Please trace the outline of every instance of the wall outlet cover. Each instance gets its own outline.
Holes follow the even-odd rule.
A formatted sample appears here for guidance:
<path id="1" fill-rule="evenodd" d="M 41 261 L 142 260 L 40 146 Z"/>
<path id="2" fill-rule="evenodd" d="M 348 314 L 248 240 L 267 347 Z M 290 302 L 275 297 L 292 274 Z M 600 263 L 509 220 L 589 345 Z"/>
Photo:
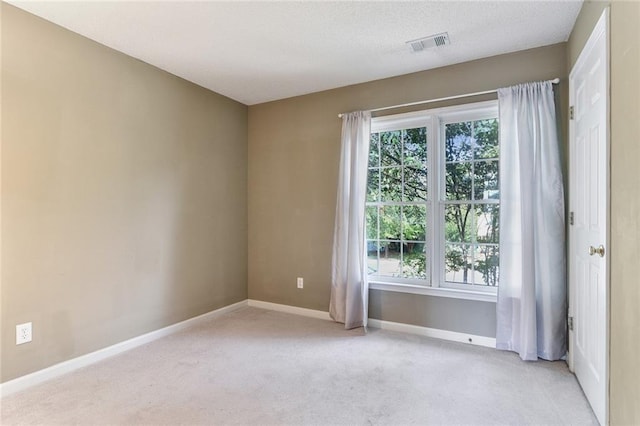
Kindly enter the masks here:
<path id="1" fill-rule="evenodd" d="M 32 341 L 32 322 L 27 322 L 29 323 L 20 324 L 16 326 L 16 345 L 27 343 Z"/>

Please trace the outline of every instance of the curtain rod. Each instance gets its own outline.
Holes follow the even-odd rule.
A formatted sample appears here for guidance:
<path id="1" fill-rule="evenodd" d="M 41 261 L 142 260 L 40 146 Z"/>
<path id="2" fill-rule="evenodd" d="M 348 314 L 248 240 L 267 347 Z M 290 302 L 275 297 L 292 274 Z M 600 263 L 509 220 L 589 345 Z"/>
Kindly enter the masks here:
<path id="1" fill-rule="evenodd" d="M 375 112 L 398 108 L 407 107 L 424 104 L 457 99 L 461 98 L 478 96 L 487 94 L 496 93 L 498 89 L 484 91 L 465 94 L 450 96 L 446 97 L 427 100 L 408 103 L 384 107 L 377 108 L 369 110 L 371 112 Z M 554 79 L 550 80 L 552 84 L 558 84 L 560 81 L 559 77 Z M 347 113 L 340 113 L 337 117 L 341 118 Z"/>

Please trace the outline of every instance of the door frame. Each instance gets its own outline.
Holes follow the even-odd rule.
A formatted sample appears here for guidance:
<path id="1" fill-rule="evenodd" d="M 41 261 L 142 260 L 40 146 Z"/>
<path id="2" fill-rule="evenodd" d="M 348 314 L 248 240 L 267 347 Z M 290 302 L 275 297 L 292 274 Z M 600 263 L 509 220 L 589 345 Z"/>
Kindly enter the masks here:
<path id="1" fill-rule="evenodd" d="M 604 258 L 606 270 L 605 279 L 605 341 L 601 342 L 605 347 L 603 387 L 605 385 L 604 418 L 605 423 L 609 424 L 609 363 L 610 341 L 610 247 L 610 219 L 611 215 L 610 192 L 610 154 L 611 134 L 610 99 L 611 95 L 610 84 L 610 32 L 609 7 L 606 7 L 602 13 L 572 69 L 569 76 L 569 105 L 573 106 L 575 101 L 574 70 L 585 61 L 586 53 L 592 50 L 597 39 L 603 32 L 605 38 L 606 100 L 605 139 L 606 147 L 605 151 L 606 155 L 605 186 L 606 190 L 605 203 L 606 218 L 605 225 L 605 234 L 604 242 L 607 253 Z M 568 314 L 571 319 L 575 314 L 575 279 L 573 272 L 573 256 L 576 249 L 571 224 L 569 224 L 568 231 L 569 236 L 568 259 L 569 299 Z M 573 181 L 575 165 L 572 149 L 574 145 L 575 131 L 575 122 L 569 117 L 569 212 L 573 211 L 575 202 L 574 197 L 575 190 Z M 574 372 L 574 359 L 575 337 L 573 330 L 569 329 L 569 346 L 567 361 L 570 371 Z"/>

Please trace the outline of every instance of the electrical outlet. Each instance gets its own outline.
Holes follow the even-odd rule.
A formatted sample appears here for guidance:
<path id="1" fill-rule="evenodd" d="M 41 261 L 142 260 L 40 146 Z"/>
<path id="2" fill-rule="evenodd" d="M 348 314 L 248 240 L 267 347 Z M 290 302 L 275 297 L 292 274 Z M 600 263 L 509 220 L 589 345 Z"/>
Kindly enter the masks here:
<path id="1" fill-rule="evenodd" d="M 302 289 L 303 287 L 303 279 L 302 277 L 298 277 L 297 280 L 297 287 L 298 289 Z"/>
<path id="2" fill-rule="evenodd" d="M 29 323 L 20 324 L 16 326 L 16 345 L 27 343 L 32 341 L 32 322 L 27 322 Z"/>

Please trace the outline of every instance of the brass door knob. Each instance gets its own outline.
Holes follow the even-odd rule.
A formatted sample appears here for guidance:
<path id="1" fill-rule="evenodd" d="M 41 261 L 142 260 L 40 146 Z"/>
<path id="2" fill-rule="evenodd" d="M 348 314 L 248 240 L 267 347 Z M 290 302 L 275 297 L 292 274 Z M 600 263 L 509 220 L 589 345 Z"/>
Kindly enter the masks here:
<path id="1" fill-rule="evenodd" d="M 596 254 L 597 254 L 601 257 L 604 257 L 605 251 L 605 249 L 602 244 L 598 247 L 590 246 L 589 249 L 589 254 L 592 256 Z"/>

